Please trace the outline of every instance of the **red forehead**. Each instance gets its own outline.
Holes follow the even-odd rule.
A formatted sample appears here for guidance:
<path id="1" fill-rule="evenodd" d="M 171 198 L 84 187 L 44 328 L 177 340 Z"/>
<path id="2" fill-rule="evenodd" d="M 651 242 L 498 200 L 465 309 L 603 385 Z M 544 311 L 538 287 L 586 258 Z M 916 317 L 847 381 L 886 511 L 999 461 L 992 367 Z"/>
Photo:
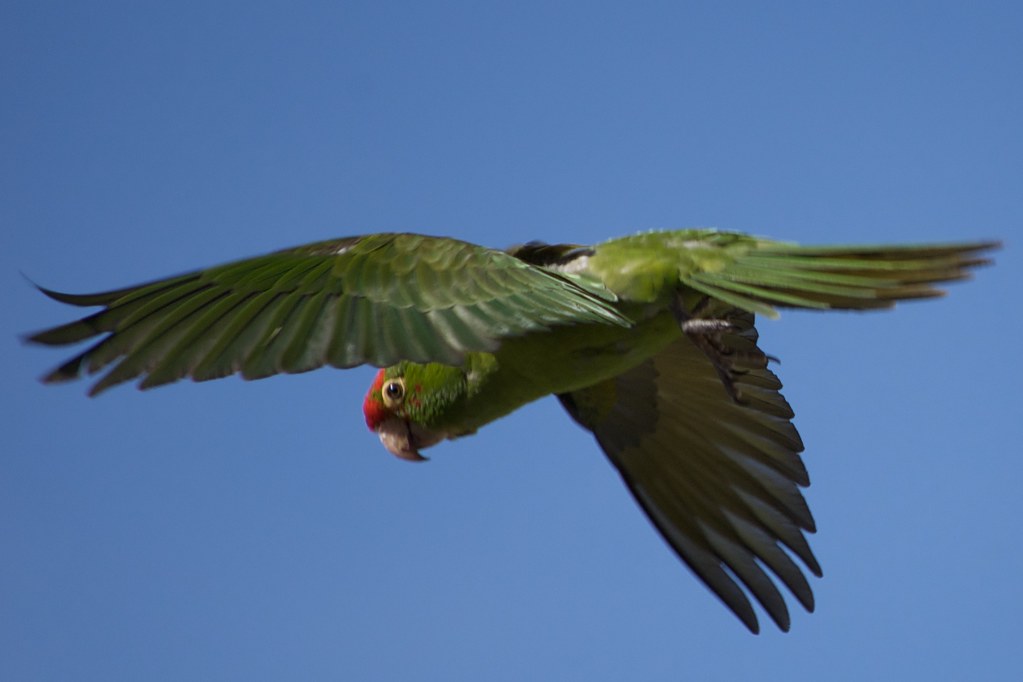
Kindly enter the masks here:
<path id="1" fill-rule="evenodd" d="M 386 418 L 388 411 L 384 405 L 382 399 L 381 392 L 385 377 L 385 370 L 381 369 L 376 375 L 364 400 L 363 410 L 366 423 L 370 430 L 376 431 L 380 423 Z"/>

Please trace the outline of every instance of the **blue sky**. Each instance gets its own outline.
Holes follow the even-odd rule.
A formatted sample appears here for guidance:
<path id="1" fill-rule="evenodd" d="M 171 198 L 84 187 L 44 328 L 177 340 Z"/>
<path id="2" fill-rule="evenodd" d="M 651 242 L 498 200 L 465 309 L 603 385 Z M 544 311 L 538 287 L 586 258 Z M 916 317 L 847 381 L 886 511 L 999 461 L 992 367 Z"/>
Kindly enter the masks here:
<path id="1" fill-rule="evenodd" d="M 1023 560 L 1017 523 L 1023 513 L 1018 349 L 1023 160 L 1023 12 L 1017 3 L 493 3 L 14 2 L 0 9 L 2 282 L 6 291 L 0 445 L 0 678 L 12 680 L 351 679 L 698 679 L 1015 679 Z M 17 335 L 69 319 L 73 312 L 36 294 L 21 275 L 60 290 L 98 291 L 307 241 L 384 230 L 422 231 L 500 246 L 531 239 L 588 243 L 640 229 L 711 225 L 808 243 L 1005 239 L 999 262 L 943 299 L 873 315 L 789 313 L 760 327 L 797 414 L 813 484 L 807 493 L 820 530 L 812 542 L 826 576 L 814 582 L 818 612 L 794 611 L 793 632 L 752 635 L 691 576 L 650 527 L 592 441 L 548 398 L 459 442 L 434 448 L 430 464 L 412 466 L 387 455 L 363 423 L 360 408 L 371 370 L 327 371 L 255 382 L 184 383 L 141 394 L 128 386 L 89 400 L 83 384 L 44 388 L 35 379 L 64 356 L 21 344 Z"/>

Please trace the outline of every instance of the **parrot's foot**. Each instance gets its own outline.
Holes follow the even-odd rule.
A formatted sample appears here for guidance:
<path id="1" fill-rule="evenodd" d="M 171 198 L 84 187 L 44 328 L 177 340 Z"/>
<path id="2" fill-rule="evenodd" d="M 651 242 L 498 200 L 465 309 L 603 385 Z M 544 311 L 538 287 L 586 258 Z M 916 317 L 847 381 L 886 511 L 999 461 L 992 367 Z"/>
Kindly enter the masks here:
<path id="1" fill-rule="evenodd" d="M 726 318 L 698 317 L 702 313 L 706 313 L 706 298 L 690 312 L 686 310 L 679 299 L 672 308 L 681 330 L 712 362 L 729 397 L 738 404 L 747 404 L 737 383 L 750 370 L 765 367 L 771 358 L 758 349 L 754 343 L 751 350 L 738 349 L 735 339 L 743 330 L 734 322 Z"/>

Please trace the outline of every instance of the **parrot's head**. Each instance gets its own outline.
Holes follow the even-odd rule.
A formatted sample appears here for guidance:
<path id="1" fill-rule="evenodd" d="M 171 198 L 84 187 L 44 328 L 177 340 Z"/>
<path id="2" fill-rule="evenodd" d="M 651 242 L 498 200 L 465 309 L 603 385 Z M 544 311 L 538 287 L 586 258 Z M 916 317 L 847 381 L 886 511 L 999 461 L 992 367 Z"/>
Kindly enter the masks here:
<path id="1" fill-rule="evenodd" d="M 399 458 L 410 461 L 425 461 L 419 450 L 432 446 L 448 437 L 448 431 L 439 426 L 450 407 L 465 397 L 465 375 L 458 369 L 442 365 L 420 365 L 406 362 L 378 371 L 365 398 L 363 410 L 367 426 L 376 433 L 387 450 Z"/>

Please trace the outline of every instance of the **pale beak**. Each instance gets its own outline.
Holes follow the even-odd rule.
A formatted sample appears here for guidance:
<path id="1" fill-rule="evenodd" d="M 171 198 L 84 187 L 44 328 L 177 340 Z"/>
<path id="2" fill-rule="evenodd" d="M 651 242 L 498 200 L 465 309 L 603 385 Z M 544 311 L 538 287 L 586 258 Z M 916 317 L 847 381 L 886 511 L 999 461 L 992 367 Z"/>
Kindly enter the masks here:
<path id="1" fill-rule="evenodd" d="M 418 446 L 427 447 L 434 444 L 436 440 L 424 443 L 417 437 L 409 423 L 393 414 L 383 421 L 379 426 L 377 430 L 381 442 L 388 451 L 399 458 L 408 461 L 426 461 L 427 459 L 419 453 Z"/>

